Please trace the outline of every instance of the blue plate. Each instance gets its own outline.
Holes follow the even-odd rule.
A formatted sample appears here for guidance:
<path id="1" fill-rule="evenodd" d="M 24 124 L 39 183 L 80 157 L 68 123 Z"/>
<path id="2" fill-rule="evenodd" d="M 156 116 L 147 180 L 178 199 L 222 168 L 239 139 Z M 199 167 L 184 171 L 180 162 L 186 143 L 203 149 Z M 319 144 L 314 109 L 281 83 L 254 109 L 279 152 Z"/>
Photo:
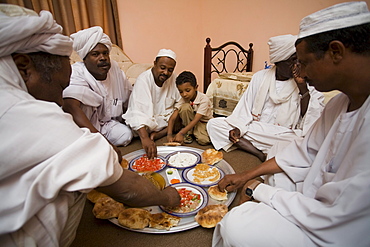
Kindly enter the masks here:
<path id="1" fill-rule="evenodd" d="M 170 167 L 179 169 L 183 169 L 195 166 L 197 164 L 201 161 L 201 155 L 198 153 L 193 151 L 185 150 L 179 150 L 181 151 L 176 151 L 171 153 L 166 156 L 167 164 Z"/>
<path id="2" fill-rule="evenodd" d="M 200 202 L 195 209 L 189 212 L 181 212 L 179 208 L 171 208 L 160 206 L 161 209 L 165 212 L 172 215 L 180 217 L 186 217 L 194 215 L 201 209 L 205 207 L 208 203 L 208 195 L 206 191 L 202 188 L 198 186 L 186 183 L 179 183 L 171 185 L 171 186 L 179 190 L 179 189 L 184 188 L 193 192 L 200 195 Z"/>
<path id="3" fill-rule="evenodd" d="M 203 179 L 205 180 L 198 182 L 199 181 L 195 181 L 195 177 L 193 176 L 195 169 L 195 167 L 189 168 L 184 170 L 182 174 L 184 180 L 189 183 L 195 185 L 203 187 L 206 187 L 214 185 L 218 183 L 225 175 L 225 174 L 221 169 L 217 167 L 212 165 L 208 165 L 210 169 L 217 169 L 220 175 L 216 180 L 211 181 L 208 179 Z"/>
<path id="4" fill-rule="evenodd" d="M 138 159 L 143 157 L 143 155 L 140 155 L 134 158 L 130 161 L 128 166 L 129 170 L 131 170 L 135 172 L 146 172 L 144 171 L 137 171 L 137 170 L 133 168 L 133 166 Z M 153 171 L 149 171 L 152 172 L 157 172 L 163 170 L 166 166 L 166 159 L 164 158 L 165 157 L 159 156 L 155 159 L 160 159 L 163 163 L 163 164 L 160 169 Z"/>

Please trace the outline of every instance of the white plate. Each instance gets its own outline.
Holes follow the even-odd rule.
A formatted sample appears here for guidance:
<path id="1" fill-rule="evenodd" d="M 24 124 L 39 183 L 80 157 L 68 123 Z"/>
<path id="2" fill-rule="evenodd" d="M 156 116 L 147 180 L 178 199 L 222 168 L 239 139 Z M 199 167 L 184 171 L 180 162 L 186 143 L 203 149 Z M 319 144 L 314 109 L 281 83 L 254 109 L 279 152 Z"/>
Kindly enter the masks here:
<path id="1" fill-rule="evenodd" d="M 170 168 L 171 167 L 179 169 L 183 169 L 188 168 L 194 166 L 200 162 L 201 160 L 201 155 L 198 153 L 193 151 L 187 150 L 179 150 L 171 153 L 166 156 L 167 164 Z"/>
<path id="2" fill-rule="evenodd" d="M 137 160 L 143 157 L 143 155 L 140 155 L 130 160 L 128 167 L 131 170 L 136 172 L 140 172 L 133 168 L 134 163 L 135 165 L 136 160 Z M 163 163 L 161 167 L 159 167 L 161 168 L 153 171 L 149 171 L 152 172 L 158 172 L 165 168 L 166 166 L 166 159 L 164 157 L 160 156 L 158 156 L 157 159 L 160 159 Z M 143 171 L 141 172 L 145 172 L 147 171 Z"/>
<path id="3" fill-rule="evenodd" d="M 174 233 L 188 230 L 199 226 L 199 224 L 194 220 L 194 216 L 182 217 L 177 227 L 173 227 L 169 230 L 160 230 L 152 228 L 147 227 L 143 229 L 131 229 L 123 226 L 118 223 L 118 219 L 116 218 L 109 219 L 109 221 L 118 226 L 127 230 L 144 233 L 155 234 L 163 234 Z M 227 200 L 221 202 L 213 199 L 209 197 L 208 201 L 208 205 L 213 205 L 222 203 L 228 206 L 232 203 L 236 196 L 236 192 L 229 192 Z M 179 150 L 179 147 L 163 146 L 157 146 L 157 151 L 158 155 L 165 156 L 171 153 Z M 216 164 L 217 167 L 222 169 L 225 174 L 234 174 L 235 172 L 233 168 L 224 160 L 223 160 Z M 140 155 L 145 154 L 145 150 L 141 149 L 130 153 L 123 156 L 124 159 L 130 161 Z M 181 150 L 187 150 L 195 152 L 200 155 L 204 150 L 190 147 L 185 147 L 181 146 Z M 144 207 L 149 210 L 154 214 L 163 212 L 159 206 L 154 206 L 150 207 Z M 165 177 L 165 170 L 162 170 L 158 173 Z M 182 175 L 183 169 L 179 169 L 180 176 Z"/>
<path id="4" fill-rule="evenodd" d="M 175 168 L 168 168 L 165 170 L 168 183 L 167 184 L 173 185 L 171 184 L 176 184 L 176 182 L 172 181 L 174 178 L 174 180 L 178 180 L 179 181 L 178 183 L 181 183 L 182 181 L 182 179 L 177 169 Z"/>
<path id="5" fill-rule="evenodd" d="M 208 195 L 206 191 L 202 188 L 191 184 L 185 183 L 177 183 L 170 186 L 174 187 L 179 190 L 180 189 L 184 188 L 191 191 L 196 194 L 200 194 L 200 199 L 201 201 L 197 208 L 190 212 L 182 213 L 171 210 L 162 206 L 159 207 L 165 212 L 169 214 L 174 215 L 180 217 L 194 216 L 199 210 L 205 207 L 208 203 Z"/>
<path id="6" fill-rule="evenodd" d="M 182 175 L 185 181 L 192 184 L 200 186 L 205 187 L 211 186 L 216 184 L 223 178 L 225 174 L 224 173 L 221 169 L 217 167 L 212 165 L 212 167 L 210 164 L 210 169 L 215 168 L 219 171 L 220 175 L 220 177 L 218 180 L 214 181 L 205 180 L 201 182 L 196 182 L 195 183 L 193 174 L 195 170 L 195 167 L 186 169 L 184 170 Z"/>

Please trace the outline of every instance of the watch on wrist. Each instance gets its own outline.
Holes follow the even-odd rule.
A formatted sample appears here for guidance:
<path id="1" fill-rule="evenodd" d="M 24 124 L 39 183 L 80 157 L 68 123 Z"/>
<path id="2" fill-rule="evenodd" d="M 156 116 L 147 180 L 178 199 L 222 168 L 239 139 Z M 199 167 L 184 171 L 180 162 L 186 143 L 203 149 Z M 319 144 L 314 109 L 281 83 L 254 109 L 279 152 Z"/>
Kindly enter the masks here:
<path id="1" fill-rule="evenodd" d="M 253 200 L 254 199 L 253 196 L 253 190 L 250 188 L 248 186 L 245 192 L 245 194 Z"/>
<path id="2" fill-rule="evenodd" d="M 254 190 L 260 182 L 258 181 L 256 181 L 254 182 L 246 188 L 245 193 L 247 196 L 251 198 L 251 200 L 254 200 L 253 196 L 253 192 Z"/>

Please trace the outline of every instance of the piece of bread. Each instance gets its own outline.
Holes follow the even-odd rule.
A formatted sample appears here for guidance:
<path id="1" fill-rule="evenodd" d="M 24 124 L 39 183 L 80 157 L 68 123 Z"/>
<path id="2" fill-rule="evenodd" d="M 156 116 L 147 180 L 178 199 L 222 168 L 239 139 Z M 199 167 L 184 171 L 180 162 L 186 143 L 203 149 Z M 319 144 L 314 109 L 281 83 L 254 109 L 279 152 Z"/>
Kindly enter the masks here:
<path id="1" fill-rule="evenodd" d="M 95 204 L 92 211 L 95 217 L 101 219 L 106 219 L 118 217 L 119 213 L 125 209 L 123 204 L 118 202 L 113 199 L 109 197 L 103 197 L 105 198 L 100 198 Z"/>
<path id="2" fill-rule="evenodd" d="M 219 180 L 221 176 L 220 171 L 216 168 L 204 163 L 200 163 L 195 166 L 193 174 L 193 181 L 196 183 L 211 182 L 215 182 Z"/>
<path id="3" fill-rule="evenodd" d="M 202 154 L 202 162 L 210 165 L 214 165 L 215 164 L 223 159 L 223 153 L 214 149 L 206 149 Z"/>
<path id="4" fill-rule="evenodd" d="M 222 204 L 219 204 L 215 205 L 209 205 L 203 208 L 199 211 L 195 217 L 196 222 L 205 228 L 211 228 L 215 227 L 217 223 L 221 221 L 224 216 L 228 211 L 228 209 L 226 205 Z"/>
<path id="5" fill-rule="evenodd" d="M 103 193 L 97 191 L 93 189 L 93 190 L 90 191 L 87 195 L 87 199 L 93 203 L 95 203 L 100 199 L 105 197 L 109 197 L 109 196 Z"/>
<path id="6" fill-rule="evenodd" d="M 129 161 L 123 158 L 121 162 L 121 166 L 125 169 L 128 169 L 129 162 L 127 162 Z"/>
<path id="7" fill-rule="evenodd" d="M 162 212 L 163 213 L 151 214 L 150 218 L 149 227 L 161 230 L 170 230 L 171 227 L 177 226 L 181 218 L 176 216 L 170 215 L 166 213 Z"/>
<path id="8" fill-rule="evenodd" d="M 208 192 L 209 196 L 214 199 L 217 200 L 221 201 L 226 200 L 228 199 L 227 195 L 227 191 L 226 190 L 223 192 L 219 190 L 218 185 L 214 185 L 214 186 L 209 187 Z"/>
<path id="9" fill-rule="evenodd" d="M 181 146 L 181 143 L 175 142 L 166 142 L 168 143 L 163 143 L 164 146 Z"/>
<path id="10" fill-rule="evenodd" d="M 128 208 L 124 210 L 119 213 L 118 218 L 118 222 L 123 226 L 133 229 L 143 229 L 149 225 L 151 214 L 150 212 L 144 209 L 138 208 Z"/>

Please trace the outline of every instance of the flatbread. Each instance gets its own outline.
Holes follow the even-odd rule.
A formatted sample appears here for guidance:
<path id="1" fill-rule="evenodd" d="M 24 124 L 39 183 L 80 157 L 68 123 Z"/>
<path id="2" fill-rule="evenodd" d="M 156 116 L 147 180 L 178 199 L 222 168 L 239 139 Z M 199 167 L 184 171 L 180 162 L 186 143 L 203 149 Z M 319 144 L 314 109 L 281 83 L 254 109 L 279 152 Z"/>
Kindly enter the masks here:
<path id="1" fill-rule="evenodd" d="M 129 169 L 128 168 L 129 163 L 128 160 L 127 160 L 123 158 L 120 165 L 125 169 Z"/>
<path id="2" fill-rule="evenodd" d="M 96 203 L 99 199 L 107 197 L 109 197 L 109 196 L 103 193 L 97 191 L 93 189 L 93 190 L 90 191 L 87 195 L 87 199 L 93 203 Z"/>
<path id="3" fill-rule="evenodd" d="M 228 199 L 227 195 L 227 191 L 222 192 L 222 191 L 219 190 L 218 185 L 214 185 L 214 186 L 209 187 L 208 192 L 209 196 L 214 199 L 217 200 L 221 201 L 226 200 Z"/>
<path id="4" fill-rule="evenodd" d="M 223 158 L 223 153 L 214 149 L 206 149 L 202 154 L 202 162 L 208 164 L 213 165 L 222 160 Z"/>
<path id="5" fill-rule="evenodd" d="M 200 183 L 209 181 L 211 182 L 215 182 L 219 180 L 221 176 L 220 171 L 215 167 L 213 167 L 207 164 L 201 163 L 195 166 L 193 174 L 193 180 L 194 182 L 199 184 Z"/>
<path id="6" fill-rule="evenodd" d="M 101 219 L 108 219 L 118 217 L 119 213 L 125 209 L 123 204 L 119 202 L 118 202 L 113 199 L 109 197 L 103 197 L 105 198 L 101 198 L 96 202 L 92 211 L 95 217 Z"/>
<path id="7" fill-rule="evenodd" d="M 175 142 L 166 142 L 168 143 L 163 143 L 164 146 L 181 146 L 181 143 Z"/>
<path id="8" fill-rule="evenodd" d="M 151 214 L 150 218 L 149 227 L 161 230 L 170 230 L 172 227 L 177 226 L 181 218 L 176 216 L 170 215 L 166 213 L 162 212 L 163 213 Z"/>
<path id="9" fill-rule="evenodd" d="M 143 229 L 149 225 L 151 214 L 150 212 L 144 209 L 138 208 L 129 208 L 120 212 L 118 216 L 118 222 L 123 226 L 133 229 Z"/>
<path id="10" fill-rule="evenodd" d="M 215 205 L 209 205 L 203 208 L 199 211 L 195 217 L 196 222 L 205 228 L 212 228 L 216 226 L 218 222 L 220 222 L 224 216 L 228 211 L 228 207 L 226 205 L 222 204 L 219 204 Z"/>

